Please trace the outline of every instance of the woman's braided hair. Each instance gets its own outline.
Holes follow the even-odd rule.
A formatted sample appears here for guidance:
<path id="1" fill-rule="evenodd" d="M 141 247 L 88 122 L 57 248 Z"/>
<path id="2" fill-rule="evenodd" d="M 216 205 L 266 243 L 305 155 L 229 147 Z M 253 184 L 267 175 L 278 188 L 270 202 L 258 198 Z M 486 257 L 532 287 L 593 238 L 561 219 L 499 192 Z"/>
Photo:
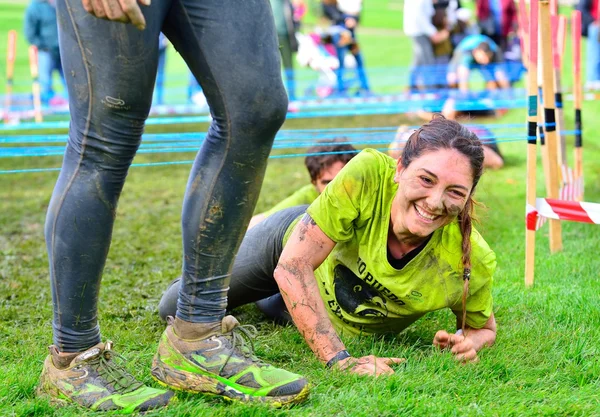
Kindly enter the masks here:
<path id="1" fill-rule="evenodd" d="M 404 148 L 401 158 L 402 167 L 408 167 L 412 161 L 418 158 L 424 153 L 441 149 L 453 149 L 467 157 L 471 166 L 473 177 L 473 185 L 472 190 L 462 211 L 458 216 L 458 221 L 462 236 L 463 291 L 462 300 L 462 330 L 464 335 L 466 318 L 466 301 L 468 294 L 471 269 L 471 237 L 474 203 L 472 196 L 483 171 L 484 154 L 482 145 L 478 137 L 466 127 L 455 121 L 447 119 L 440 115 L 435 115 L 433 119 L 414 132 L 409 138 Z"/>

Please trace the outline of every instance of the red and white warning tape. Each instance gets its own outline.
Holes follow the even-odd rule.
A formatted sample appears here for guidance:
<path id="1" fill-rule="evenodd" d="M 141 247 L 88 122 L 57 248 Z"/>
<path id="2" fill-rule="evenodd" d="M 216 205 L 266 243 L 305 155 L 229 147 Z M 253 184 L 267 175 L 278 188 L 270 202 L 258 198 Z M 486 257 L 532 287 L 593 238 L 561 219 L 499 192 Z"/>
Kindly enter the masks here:
<path id="1" fill-rule="evenodd" d="M 526 226 L 528 230 L 538 230 L 544 222 L 539 218 L 546 218 L 596 224 L 600 224 L 600 204 L 594 203 L 570 201 L 552 199 L 536 198 L 536 208 L 528 204 L 526 208 Z"/>

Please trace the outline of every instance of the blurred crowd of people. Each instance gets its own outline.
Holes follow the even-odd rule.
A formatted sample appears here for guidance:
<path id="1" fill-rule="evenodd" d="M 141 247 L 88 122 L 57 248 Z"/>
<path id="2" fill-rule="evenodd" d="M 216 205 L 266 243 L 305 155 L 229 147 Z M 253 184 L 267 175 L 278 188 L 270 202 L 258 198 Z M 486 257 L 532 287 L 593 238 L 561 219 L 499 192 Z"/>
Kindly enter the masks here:
<path id="1" fill-rule="evenodd" d="M 460 0 L 413 0 L 404 2 L 403 33 L 411 38 L 413 58 L 408 83 L 411 92 L 452 88 L 468 92 L 470 75 L 474 70 L 480 72 L 487 90 L 508 87 L 521 76 L 524 69 L 520 61 L 521 57 L 516 6 L 514 0 L 475 0 L 475 9 L 463 7 Z M 319 83 L 310 91 L 303 91 L 304 95 L 333 96 L 368 96 L 372 94 L 363 57 L 357 35 L 363 9 L 363 0 L 314 0 L 308 4 L 303 0 L 270 0 L 278 37 L 286 86 L 290 101 L 296 100 L 298 93 L 294 72 L 294 63 L 313 68 L 320 73 Z M 64 85 L 58 41 L 55 0 L 31 0 L 25 14 L 24 31 L 27 41 L 38 48 L 39 77 L 43 105 L 61 104 L 66 101 L 66 94 L 57 94 L 52 75 L 57 72 Z M 598 0 L 580 0 L 575 7 L 582 12 L 582 35 L 587 37 L 586 90 L 600 89 L 600 34 L 598 22 Z M 164 93 L 166 62 L 168 42 L 162 33 L 158 43 L 159 55 L 154 104 L 165 104 Z M 330 23 L 305 34 L 301 22 L 310 6 Z M 190 72 L 187 90 L 187 103 L 207 106 L 201 88 Z"/>
<path id="2" fill-rule="evenodd" d="M 471 70 L 476 69 L 480 70 L 488 89 L 503 88 L 520 75 L 520 47 L 517 33 L 518 25 L 515 5 L 512 0 L 476 0 L 475 20 L 470 9 L 461 7 L 460 0 L 415 0 L 404 4 L 404 33 L 411 38 L 413 48 L 413 61 L 410 75 L 409 86 L 412 91 L 447 87 L 468 90 L 468 79 Z M 507 73 L 506 58 L 517 63 L 517 74 Z"/>
<path id="3" fill-rule="evenodd" d="M 301 33 L 301 21 L 307 10 L 307 6 L 304 0 L 270 0 L 275 20 L 279 41 L 287 88 L 290 100 L 296 100 L 296 87 L 294 79 L 294 61 L 292 57 L 292 53 L 298 53 L 297 60 L 303 65 L 313 68 L 323 76 L 321 80 L 323 89 L 314 92 L 321 96 L 340 95 L 347 95 L 351 89 L 358 95 L 370 95 L 370 88 L 365 69 L 364 59 L 361 53 L 356 34 L 362 10 L 362 0 L 323 0 L 319 3 L 321 15 L 330 22 L 326 28 L 305 35 Z M 351 68 L 355 69 L 356 77 L 350 77 L 347 70 Z"/>

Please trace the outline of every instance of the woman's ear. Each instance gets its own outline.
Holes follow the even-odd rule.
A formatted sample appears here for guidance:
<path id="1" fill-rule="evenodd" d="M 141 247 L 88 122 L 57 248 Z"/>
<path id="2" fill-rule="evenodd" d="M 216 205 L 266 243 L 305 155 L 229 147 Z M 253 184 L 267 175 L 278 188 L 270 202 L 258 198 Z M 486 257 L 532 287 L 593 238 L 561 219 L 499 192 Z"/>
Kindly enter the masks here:
<path id="1" fill-rule="evenodd" d="M 397 164 L 396 168 L 396 172 L 394 177 L 394 181 L 399 184 L 400 178 L 405 169 L 402 164 L 401 159 L 403 158 L 399 157 L 397 160 L 396 164 Z"/>

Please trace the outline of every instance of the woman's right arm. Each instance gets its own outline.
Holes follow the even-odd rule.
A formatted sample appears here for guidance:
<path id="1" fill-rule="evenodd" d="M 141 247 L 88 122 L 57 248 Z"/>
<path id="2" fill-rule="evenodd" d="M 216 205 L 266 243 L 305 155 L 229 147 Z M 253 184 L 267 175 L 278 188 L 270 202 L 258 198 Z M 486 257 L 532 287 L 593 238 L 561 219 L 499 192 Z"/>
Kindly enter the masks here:
<path id="1" fill-rule="evenodd" d="M 326 363 L 345 347 L 333 327 L 321 298 L 314 272 L 326 258 L 334 248 L 335 242 L 325 235 L 309 215 L 305 214 L 294 230 L 280 257 L 274 276 L 278 284 L 281 294 L 298 329 L 321 362 Z"/>
<path id="2" fill-rule="evenodd" d="M 336 243 L 326 235 L 309 215 L 305 214 L 294 230 L 283 251 L 274 275 L 285 303 L 298 329 L 311 349 L 321 362 L 326 364 L 340 352 L 345 350 L 345 346 L 337 334 L 329 317 L 321 296 L 314 272 L 332 251 Z M 377 375 L 394 373 L 388 365 L 403 362 L 398 358 L 377 358 L 371 355 L 363 358 L 347 358 L 341 360 L 335 365 L 341 369 L 350 368 L 351 372 L 362 374 Z"/>

